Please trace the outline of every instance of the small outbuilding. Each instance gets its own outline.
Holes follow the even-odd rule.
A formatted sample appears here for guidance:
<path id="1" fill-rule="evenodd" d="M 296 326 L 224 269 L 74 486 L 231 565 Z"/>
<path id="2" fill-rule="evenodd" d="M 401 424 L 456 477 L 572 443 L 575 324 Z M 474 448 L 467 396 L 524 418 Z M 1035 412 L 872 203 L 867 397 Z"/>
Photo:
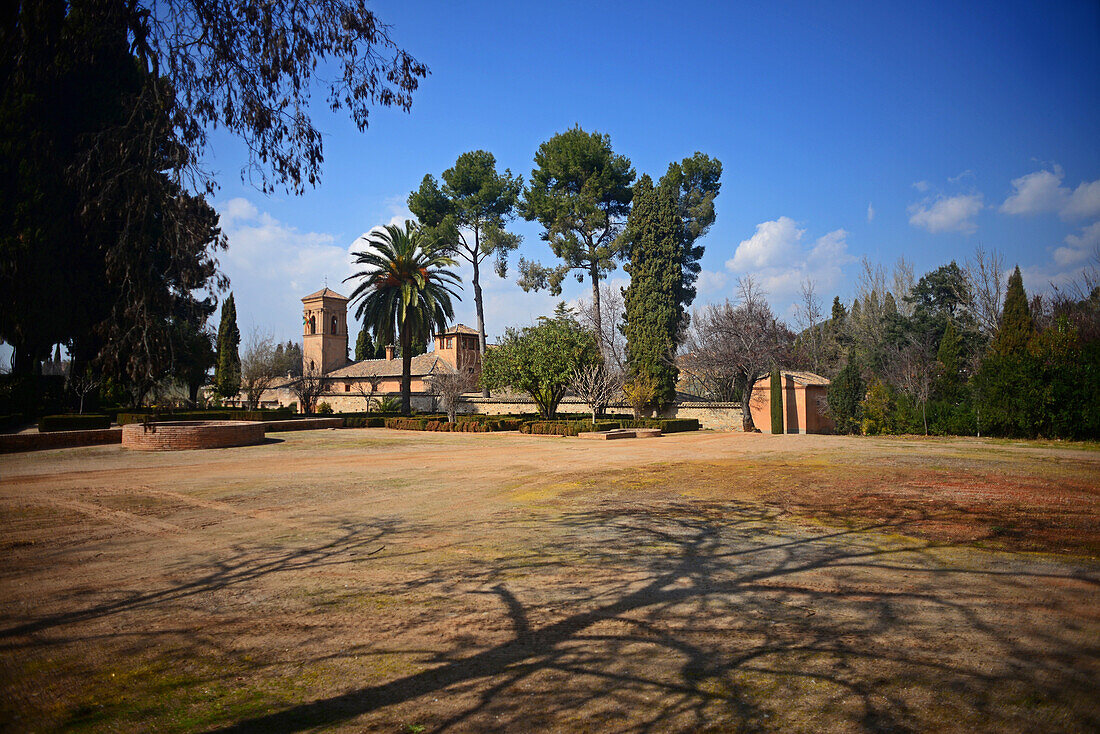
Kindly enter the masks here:
<path id="1" fill-rule="evenodd" d="M 798 371 L 781 371 L 784 424 L 784 433 L 831 433 L 834 429 L 834 423 L 827 413 L 827 392 L 830 381 L 826 378 L 810 372 Z M 755 383 L 750 404 L 754 425 L 763 432 L 771 432 L 770 398 L 771 394 L 770 377 L 764 377 Z"/>

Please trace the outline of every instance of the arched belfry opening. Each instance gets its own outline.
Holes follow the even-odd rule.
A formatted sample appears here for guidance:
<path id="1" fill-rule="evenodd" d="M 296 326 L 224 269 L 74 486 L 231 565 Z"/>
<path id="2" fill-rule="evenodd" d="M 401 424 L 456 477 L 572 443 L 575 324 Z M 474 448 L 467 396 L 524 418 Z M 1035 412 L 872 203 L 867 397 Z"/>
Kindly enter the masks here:
<path id="1" fill-rule="evenodd" d="M 348 299 L 326 287 L 319 291 L 303 298 L 304 329 L 303 340 L 303 369 L 309 371 L 318 371 L 325 374 L 347 365 L 348 335 L 345 326 Z"/>

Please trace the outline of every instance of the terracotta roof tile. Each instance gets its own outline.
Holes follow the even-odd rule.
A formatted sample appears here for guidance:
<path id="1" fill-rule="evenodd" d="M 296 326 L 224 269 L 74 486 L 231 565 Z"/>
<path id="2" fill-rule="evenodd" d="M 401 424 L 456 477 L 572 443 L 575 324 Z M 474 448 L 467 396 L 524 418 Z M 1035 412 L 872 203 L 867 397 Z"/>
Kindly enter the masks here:
<path id="1" fill-rule="evenodd" d="M 376 375 L 382 377 L 400 377 L 402 369 L 402 361 L 399 357 L 393 360 L 379 359 L 362 360 L 325 374 L 324 378 L 340 378 L 363 377 L 370 375 Z M 451 370 L 450 366 L 434 354 L 430 353 L 414 357 L 411 361 L 411 377 L 423 377 L 444 370 Z"/>
<path id="2" fill-rule="evenodd" d="M 326 287 L 301 299 L 303 301 L 313 300 L 321 298 L 329 298 L 346 301 L 349 300 L 348 298 Z"/>

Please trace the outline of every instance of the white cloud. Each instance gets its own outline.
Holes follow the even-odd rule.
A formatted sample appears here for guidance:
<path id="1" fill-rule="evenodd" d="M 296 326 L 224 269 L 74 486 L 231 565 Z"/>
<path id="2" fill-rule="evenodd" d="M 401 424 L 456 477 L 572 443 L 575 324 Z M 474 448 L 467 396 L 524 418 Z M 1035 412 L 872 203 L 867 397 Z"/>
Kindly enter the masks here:
<path id="1" fill-rule="evenodd" d="M 726 269 L 734 273 L 754 275 L 773 303 L 780 304 L 786 300 L 794 298 L 804 280 L 813 279 L 820 292 L 834 290 L 843 278 L 843 266 L 855 260 L 847 251 L 847 231 L 843 229 L 834 230 L 817 239 L 808 247 L 800 243 L 805 229 L 798 229 L 790 218 L 782 217 L 775 221 L 759 224 L 753 237 L 742 242 L 733 258 L 726 262 Z"/>
<path id="2" fill-rule="evenodd" d="M 1001 204 L 1000 211 L 1007 214 L 1020 215 L 1032 215 L 1049 212 L 1057 212 L 1063 220 L 1079 219 L 1100 216 L 1100 180 L 1080 183 L 1074 190 L 1063 186 L 1064 172 L 1060 166 L 1054 165 L 1052 170 L 1040 170 L 1015 179 L 1011 182 L 1014 192 Z"/>
<path id="3" fill-rule="evenodd" d="M 923 180 L 912 183 L 913 188 L 920 192 L 925 192 L 929 190 L 930 186 L 929 182 L 924 180 Z"/>
<path id="4" fill-rule="evenodd" d="M 355 244 L 341 244 L 333 233 L 303 232 L 260 210 L 246 199 L 238 198 L 217 206 L 230 248 L 219 258 L 223 270 L 230 278 L 242 330 L 254 324 L 283 340 L 300 337 L 300 298 L 326 285 L 346 294 L 348 289 L 342 280 L 353 272 L 349 251 Z"/>
<path id="5" fill-rule="evenodd" d="M 1058 247 L 1053 254 L 1055 263 L 1062 267 L 1070 267 L 1084 262 L 1100 249 L 1100 220 L 1082 229 L 1081 235 L 1068 235 L 1065 239 L 1067 246 Z"/>
<path id="6" fill-rule="evenodd" d="M 1100 216 L 1100 179 L 1090 182 L 1083 182 L 1074 190 L 1065 206 L 1060 213 L 1063 219 L 1080 219 Z"/>
<path id="7" fill-rule="evenodd" d="M 971 169 L 966 169 L 957 175 L 953 177 L 949 177 L 948 180 L 951 183 L 957 183 L 963 179 L 968 177 L 972 179 L 976 177 L 974 173 Z"/>
<path id="8" fill-rule="evenodd" d="M 909 206 L 910 225 L 923 228 L 933 233 L 949 232 L 956 231 L 970 234 L 978 229 L 973 219 L 983 207 L 982 194 L 964 194 L 950 197 L 940 195 L 926 198 Z"/>
<path id="9" fill-rule="evenodd" d="M 868 203 L 867 212 L 866 216 L 868 223 L 874 220 L 875 214 L 875 210 L 872 203 Z"/>
<path id="10" fill-rule="evenodd" d="M 699 293 L 704 296 L 716 294 L 724 290 L 728 282 L 728 276 L 724 273 L 720 271 L 710 271 L 704 269 L 700 271 L 696 286 Z"/>
<path id="11" fill-rule="evenodd" d="M 767 267 L 782 263 L 796 251 L 799 241 L 806 230 L 798 229 L 794 220 L 782 215 L 779 219 L 758 224 L 754 236 L 740 242 L 735 252 L 734 257 L 726 262 L 726 268 L 734 272 Z"/>

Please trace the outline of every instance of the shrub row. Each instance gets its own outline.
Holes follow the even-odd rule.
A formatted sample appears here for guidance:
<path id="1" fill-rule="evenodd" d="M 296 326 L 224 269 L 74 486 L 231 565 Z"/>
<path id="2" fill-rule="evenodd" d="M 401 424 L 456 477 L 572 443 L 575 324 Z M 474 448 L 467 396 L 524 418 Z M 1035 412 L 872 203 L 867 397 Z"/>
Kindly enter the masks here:
<path id="1" fill-rule="evenodd" d="M 111 428 L 111 418 L 107 415 L 91 414 L 75 415 L 58 415 L 44 416 L 39 420 L 38 429 L 40 433 L 60 431 L 85 430 L 93 430 Z"/>
<path id="2" fill-rule="evenodd" d="M 335 416 L 344 418 L 344 428 L 376 428 L 385 427 L 386 418 L 380 416 L 358 415 Z"/>
<path id="3" fill-rule="evenodd" d="M 447 432 L 488 432 L 518 430 L 522 427 L 519 419 L 487 417 L 483 420 L 458 420 L 454 423 L 447 422 L 446 418 L 441 416 L 431 416 L 429 417 L 403 418 L 387 418 L 384 422 L 385 427 L 393 429 Z M 345 426 L 349 425 L 345 418 Z"/>
<path id="4" fill-rule="evenodd" d="M 282 410 L 261 410 L 257 411 L 235 410 L 208 410 L 206 411 L 195 411 L 160 413 L 156 414 L 154 420 L 159 421 L 204 421 L 225 420 L 262 421 L 285 420 L 305 417 Z M 150 412 L 117 413 L 116 420 L 120 425 L 142 422 L 155 416 Z"/>
<path id="5" fill-rule="evenodd" d="M 552 435 L 575 436 L 582 432 L 613 430 L 623 428 L 660 428 L 663 433 L 670 433 L 699 430 L 700 426 L 697 419 L 627 419 L 599 421 L 583 420 L 531 421 L 525 422 L 520 429 L 523 433 L 538 435 Z"/>

